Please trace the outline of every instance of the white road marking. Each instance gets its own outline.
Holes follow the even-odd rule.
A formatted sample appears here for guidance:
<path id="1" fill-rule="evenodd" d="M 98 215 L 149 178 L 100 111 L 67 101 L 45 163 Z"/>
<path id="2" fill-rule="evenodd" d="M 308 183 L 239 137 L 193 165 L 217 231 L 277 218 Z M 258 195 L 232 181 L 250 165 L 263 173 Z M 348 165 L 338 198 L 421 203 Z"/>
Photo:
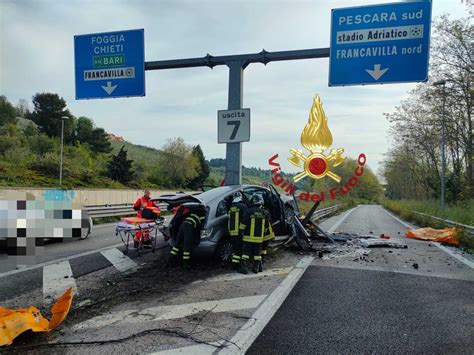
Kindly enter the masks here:
<path id="1" fill-rule="evenodd" d="M 192 303 L 180 305 L 161 306 L 148 308 L 141 310 L 128 310 L 115 312 L 92 318 L 73 327 L 73 330 L 77 330 L 91 328 L 100 328 L 111 325 L 120 325 L 156 321 L 184 318 L 203 311 L 210 311 L 214 313 L 256 308 L 260 305 L 267 295 L 256 295 L 258 296 L 242 297 L 210 301 Z"/>
<path id="2" fill-rule="evenodd" d="M 108 249 L 100 252 L 116 269 L 123 273 L 130 273 L 135 271 L 138 269 L 138 265 L 131 259 L 127 256 L 123 254 L 120 250 L 115 248 L 113 249 Z"/>
<path id="3" fill-rule="evenodd" d="M 232 281 L 250 278 L 281 275 L 286 275 L 294 268 L 290 267 L 284 268 L 278 268 L 266 270 L 257 274 L 251 272 L 247 275 L 238 273 L 226 274 L 201 280 L 194 281 L 193 284 L 203 283 L 208 282 L 217 282 Z"/>
<path id="4" fill-rule="evenodd" d="M 97 253 L 101 251 L 106 250 L 113 248 L 116 248 L 123 245 L 123 243 L 119 243 L 121 244 L 117 244 L 110 246 L 105 247 L 74 255 L 62 258 L 47 262 L 42 263 L 32 266 L 10 271 L 3 273 L 0 274 L 0 278 L 19 273 L 39 268 L 65 261 Z"/>
<path id="5" fill-rule="evenodd" d="M 234 336 L 229 343 L 227 348 L 220 350 L 219 353 L 226 354 L 244 354 L 261 332 L 282 304 L 293 288 L 297 283 L 308 267 L 314 259 L 314 257 L 304 257 L 278 286 L 259 308 L 254 313 L 251 320 L 248 321 Z"/>
<path id="6" fill-rule="evenodd" d="M 472 269 L 474 269 L 474 263 L 471 261 L 458 254 L 456 254 L 452 251 L 439 243 L 435 242 L 430 242 L 433 244 L 443 251 L 466 265 Z M 390 216 L 406 227 L 410 229 L 416 229 L 416 227 L 405 222 L 386 210 L 385 208 L 381 207 L 380 208 L 384 211 Z"/>
<path id="7" fill-rule="evenodd" d="M 177 355 L 181 354 L 194 355 L 202 355 L 204 354 L 209 355 L 215 352 L 218 347 L 222 346 L 226 342 L 212 342 L 208 344 L 202 344 L 184 347 L 166 350 L 161 351 L 152 353 L 149 355 Z"/>
<path id="8" fill-rule="evenodd" d="M 69 288 L 72 287 L 75 296 L 79 295 L 78 294 L 76 285 L 69 262 L 68 260 L 49 265 L 43 267 L 43 296 L 47 304 L 56 300 L 56 298 Z"/>
<path id="9" fill-rule="evenodd" d="M 346 214 L 338 221 L 331 227 L 325 232 L 327 233 L 333 233 L 346 218 L 355 210 L 360 206 L 358 206 L 346 212 Z"/>

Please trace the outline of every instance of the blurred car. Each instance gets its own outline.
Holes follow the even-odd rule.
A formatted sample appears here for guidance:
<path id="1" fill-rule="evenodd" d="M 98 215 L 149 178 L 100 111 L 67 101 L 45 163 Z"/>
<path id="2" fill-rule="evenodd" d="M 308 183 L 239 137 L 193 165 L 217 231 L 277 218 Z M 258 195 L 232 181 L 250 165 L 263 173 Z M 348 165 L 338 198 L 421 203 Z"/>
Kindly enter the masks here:
<path id="1" fill-rule="evenodd" d="M 276 235 L 285 235 L 290 233 L 291 226 L 295 213 L 299 213 L 297 205 L 292 196 L 279 194 L 273 186 L 268 184 L 266 187 L 254 185 L 234 185 L 218 187 L 195 195 L 186 194 L 166 195 L 159 197 L 156 201 L 168 203 L 168 210 L 176 209 L 176 213 L 169 223 L 162 231 L 166 238 L 176 238 L 180 225 L 186 217 L 182 212 L 184 208 L 177 208 L 178 206 L 185 207 L 201 208 L 205 210 L 206 217 L 202 227 L 200 244 L 192 252 L 198 257 L 209 257 L 213 256 L 223 261 L 229 261 L 232 253 L 232 244 L 227 229 L 227 222 L 228 202 L 236 192 L 242 192 L 245 200 L 250 201 L 255 194 L 260 194 L 265 202 L 265 207 L 270 211 L 272 227 Z"/>
<path id="2" fill-rule="evenodd" d="M 9 255 L 35 255 L 37 247 L 43 246 L 45 240 L 60 240 L 85 239 L 91 233 L 92 221 L 87 211 L 79 205 L 66 199 L 54 199 L 53 197 L 63 195 L 56 194 L 51 197 L 47 195 L 40 199 L 35 199 L 33 195 L 20 192 L 13 196 L 2 196 L 0 203 L 0 252 L 5 252 Z"/>

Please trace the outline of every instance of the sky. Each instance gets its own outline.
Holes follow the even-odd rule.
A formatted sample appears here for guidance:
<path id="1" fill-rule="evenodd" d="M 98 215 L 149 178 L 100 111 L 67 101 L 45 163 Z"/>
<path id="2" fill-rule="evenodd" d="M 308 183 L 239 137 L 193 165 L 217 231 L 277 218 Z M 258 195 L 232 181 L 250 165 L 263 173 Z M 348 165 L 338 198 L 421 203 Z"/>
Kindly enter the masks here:
<path id="1" fill-rule="evenodd" d="M 82 100 L 75 100 L 74 35 L 136 29 L 145 29 L 145 61 L 202 57 L 209 53 L 215 56 L 261 52 L 262 48 L 268 51 L 278 51 L 329 47 L 331 9 L 394 2 L 381 0 L 285 0 L 177 0 L 173 1 L 85 0 L 0 0 L 0 93 L 15 105 L 22 98 L 31 103 L 32 96 L 39 92 L 57 93 L 65 99 L 72 114 L 92 118 L 96 125 L 135 144 L 161 148 L 169 138 L 180 137 L 189 145 L 200 144 L 207 159 L 225 157 L 226 144 L 217 144 L 217 110 L 226 110 L 228 97 L 228 68 L 224 66 L 146 71 L 146 97 Z M 249 65 L 244 72 L 243 107 L 251 109 L 251 141 L 243 143 L 243 165 L 268 169 L 268 158 L 278 153 L 284 171 L 296 171 L 286 160 L 290 148 L 302 149 L 300 135 L 307 121 L 314 94 L 320 94 L 333 138 L 332 148 L 344 148 L 346 156 L 356 158 L 361 152 L 367 156 L 367 164 L 377 171 L 391 143 L 388 134 L 389 124 L 382 113 L 392 113 L 417 83 L 340 87 L 328 87 L 328 58 Z M 446 12 L 453 18 L 467 17 L 466 5 L 460 0 L 433 0 L 433 19 Z"/>

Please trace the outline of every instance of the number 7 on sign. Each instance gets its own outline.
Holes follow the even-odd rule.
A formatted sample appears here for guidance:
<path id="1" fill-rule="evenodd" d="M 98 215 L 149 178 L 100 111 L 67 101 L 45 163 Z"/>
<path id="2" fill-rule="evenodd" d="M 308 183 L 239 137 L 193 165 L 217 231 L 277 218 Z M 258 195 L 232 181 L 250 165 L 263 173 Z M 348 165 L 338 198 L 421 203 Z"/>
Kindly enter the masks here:
<path id="1" fill-rule="evenodd" d="M 232 120 L 234 121 L 228 121 L 227 124 L 229 126 L 234 126 L 230 137 L 230 140 L 234 140 L 240 126 L 240 124 L 241 122 L 237 120 Z"/>

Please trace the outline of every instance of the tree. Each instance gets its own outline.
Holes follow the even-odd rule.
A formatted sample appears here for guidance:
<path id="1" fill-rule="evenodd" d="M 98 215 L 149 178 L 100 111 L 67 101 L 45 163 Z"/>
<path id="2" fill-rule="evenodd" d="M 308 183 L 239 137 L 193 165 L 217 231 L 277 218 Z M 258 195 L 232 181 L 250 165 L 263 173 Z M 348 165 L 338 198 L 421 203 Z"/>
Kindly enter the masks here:
<path id="1" fill-rule="evenodd" d="M 11 123 L 16 123 L 16 111 L 13 105 L 9 102 L 5 96 L 0 96 L 0 126 L 2 126 Z"/>
<path id="2" fill-rule="evenodd" d="M 127 160 L 127 152 L 123 145 L 119 152 L 114 156 L 110 160 L 107 165 L 107 176 L 114 180 L 121 182 L 122 184 L 126 184 L 132 179 L 133 175 L 132 166 L 133 160 Z"/>
<path id="3" fill-rule="evenodd" d="M 197 171 L 198 175 L 189 181 L 188 187 L 195 190 L 200 188 L 209 175 L 210 171 L 209 165 L 205 159 L 204 155 L 199 144 L 193 148 L 192 153 L 197 162 Z"/>
<path id="4" fill-rule="evenodd" d="M 162 149 L 163 152 L 160 159 L 160 167 L 156 172 L 165 187 L 186 187 L 190 180 L 194 179 L 198 174 L 198 164 L 197 160 L 192 153 L 192 148 L 184 142 L 183 138 L 179 137 L 173 139 L 169 139 Z"/>
<path id="5" fill-rule="evenodd" d="M 76 138 L 79 142 L 83 143 L 87 143 L 91 140 L 92 136 L 92 133 L 94 129 L 94 124 L 92 120 L 87 117 L 82 116 L 77 119 L 76 124 Z"/>
<path id="6" fill-rule="evenodd" d="M 74 119 L 72 115 L 66 107 L 66 103 L 64 99 L 59 97 L 57 94 L 47 93 L 38 93 L 33 98 L 34 111 L 27 117 L 37 124 L 41 132 L 51 137 L 57 137 L 61 136 L 61 120 L 64 120 L 64 136 L 66 141 L 72 140 L 74 129 Z"/>
<path id="7" fill-rule="evenodd" d="M 448 200 L 454 202 L 474 194 L 474 187 L 472 105 L 472 69 L 474 65 L 472 53 L 472 44 L 474 40 L 474 27 L 469 19 L 451 20 L 446 16 L 441 16 L 434 24 L 435 31 L 432 42 L 430 64 L 432 75 L 431 81 L 446 80 L 445 88 L 426 84 L 418 85 L 393 113 L 386 115 L 392 125 L 390 133 L 393 146 L 386 158 L 383 171 L 387 185 L 387 194 L 393 198 L 427 198 L 438 197 L 440 193 L 441 151 L 441 128 L 444 122 L 445 132 L 446 166 L 446 196 Z"/>
<path id="8" fill-rule="evenodd" d="M 20 99 L 17 105 L 16 106 L 17 115 L 24 118 L 27 117 L 28 114 L 30 114 L 29 104 L 28 103 L 25 99 Z"/>

